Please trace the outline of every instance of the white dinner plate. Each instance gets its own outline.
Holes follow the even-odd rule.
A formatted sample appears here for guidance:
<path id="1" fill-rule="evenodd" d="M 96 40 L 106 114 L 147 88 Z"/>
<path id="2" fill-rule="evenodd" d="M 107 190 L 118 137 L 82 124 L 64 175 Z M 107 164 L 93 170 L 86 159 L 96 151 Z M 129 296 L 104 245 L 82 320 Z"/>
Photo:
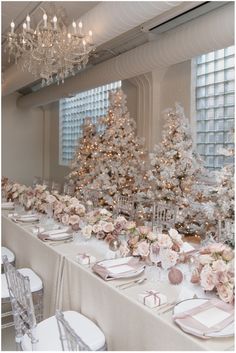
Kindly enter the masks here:
<path id="1" fill-rule="evenodd" d="M 2 202 L 1 207 L 3 210 L 13 210 L 15 207 L 14 202 Z"/>
<path id="2" fill-rule="evenodd" d="M 19 216 L 14 218 L 13 218 L 15 222 L 29 223 L 38 222 L 39 220 L 38 216 L 33 216 L 28 218 Z"/>
<path id="3" fill-rule="evenodd" d="M 173 310 L 173 314 L 179 314 L 183 312 L 194 308 L 200 305 L 205 303 L 205 302 L 210 299 L 188 299 L 179 303 L 175 306 Z M 206 337 L 213 338 L 221 338 L 230 337 L 234 336 L 234 322 L 233 322 L 220 331 L 212 333 L 207 334 Z M 180 325 L 183 331 L 185 331 L 189 333 L 188 331 L 188 327 L 186 327 L 182 325 Z"/>

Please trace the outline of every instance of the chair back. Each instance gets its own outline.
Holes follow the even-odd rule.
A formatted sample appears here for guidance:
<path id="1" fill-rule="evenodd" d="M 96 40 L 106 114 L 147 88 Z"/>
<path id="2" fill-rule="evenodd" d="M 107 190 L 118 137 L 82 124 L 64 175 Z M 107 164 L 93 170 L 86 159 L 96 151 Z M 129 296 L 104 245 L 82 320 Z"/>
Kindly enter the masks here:
<path id="1" fill-rule="evenodd" d="M 52 181 L 51 191 L 54 192 L 52 191 L 60 193 L 61 189 L 61 184 L 54 181 Z"/>
<path id="2" fill-rule="evenodd" d="M 134 219 L 135 211 L 135 204 L 133 196 L 127 196 L 119 195 L 117 199 L 116 212 L 118 215 L 121 214 L 125 216 L 130 219 Z"/>
<path id="3" fill-rule="evenodd" d="M 153 217 L 152 224 L 154 230 L 156 228 L 167 229 L 167 230 L 175 226 L 178 208 L 178 207 L 171 205 L 172 206 L 165 204 L 157 203 L 159 204 L 154 203 L 153 208 Z"/>
<path id="4" fill-rule="evenodd" d="M 223 243 L 228 243 L 233 245 L 234 243 L 235 230 L 234 229 L 234 222 L 230 220 L 218 220 L 218 228 L 217 235 L 218 235 L 216 240 Z"/>
<path id="5" fill-rule="evenodd" d="M 65 318 L 63 313 L 61 311 L 57 310 L 56 311 L 56 316 L 59 332 L 60 339 L 63 351 L 89 351 L 91 350 L 82 340 L 71 327 Z"/>
<path id="6" fill-rule="evenodd" d="M 16 334 L 16 343 L 20 344 L 21 341 L 25 333 L 27 333 L 31 340 L 33 351 L 38 341 L 36 337 L 36 321 L 31 291 L 29 278 L 22 275 L 8 260 L 7 255 L 2 257 L 3 260 L 4 270 L 6 277 L 12 309 Z"/>

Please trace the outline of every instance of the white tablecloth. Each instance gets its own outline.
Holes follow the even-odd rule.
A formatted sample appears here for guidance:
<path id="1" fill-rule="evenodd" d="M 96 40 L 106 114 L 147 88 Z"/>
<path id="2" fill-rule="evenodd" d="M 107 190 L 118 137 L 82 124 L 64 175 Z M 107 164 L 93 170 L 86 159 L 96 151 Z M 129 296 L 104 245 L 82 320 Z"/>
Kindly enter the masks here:
<path id="1" fill-rule="evenodd" d="M 76 254 L 85 250 L 96 256 L 97 260 L 103 259 L 107 251 L 107 245 L 103 242 L 94 239 L 83 243 L 79 242 L 64 244 L 53 247 L 42 242 L 33 234 L 30 226 L 21 226 L 15 223 L 3 214 L 2 221 L 2 243 L 15 253 L 17 267 L 31 267 L 44 281 L 44 318 L 54 315 L 56 307 L 65 310 L 78 310 L 98 324 L 105 334 L 109 350 L 153 350 L 157 351 L 164 350 L 208 350 L 212 351 L 233 350 L 234 338 L 228 338 L 203 340 L 182 332 L 172 321 L 170 312 L 159 316 L 155 309 L 150 309 L 137 301 L 137 294 L 146 289 L 157 289 L 166 294 L 170 301 L 176 299 L 182 286 L 175 286 L 162 282 L 152 285 L 147 281 L 142 285 L 127 289 L 122 291 L 116 288 L 117 283 L 122 283 L 122 280 L 106 282 L 92 272 L 88 266 L 79 265 L 76 261 Z"/>

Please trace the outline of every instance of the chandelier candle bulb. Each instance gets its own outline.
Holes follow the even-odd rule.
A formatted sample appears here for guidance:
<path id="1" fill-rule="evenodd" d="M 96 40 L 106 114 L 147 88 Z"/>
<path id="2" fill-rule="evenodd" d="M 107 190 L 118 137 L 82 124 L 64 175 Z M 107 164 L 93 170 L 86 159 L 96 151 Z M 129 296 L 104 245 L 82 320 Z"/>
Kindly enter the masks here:
<path id="1" fill-rule="evenodd" d="M 27 15 L 26 20 L 27 26 L 27 30 L 30 30 L 30 17 L 31 16 Z"/>
<path id="2" fill-rule="evenodd" d="M 76 34 L 76 22 L 74 20 L 72 23 L 72 26 L 74 30 L 74 34 Z"/>
<path id="3" fill-rule="evenodd" d="M 47 28 L 47 16 L 46 12 L 43 16 L 44 26 L 44 28 Z"/>
<path id="4" fill-rule="evenodd" d="M 11 29 L 11 33 L 15 33 L 14 32 L 15 25 L 13 21 L 12 21 L 10 25 Z"/>
<path id="5" fill-rule="evenodd" d="M 55 15 L 53 18 L 54 29 L 56 30 L 57 28 L 57 18 Z"/>

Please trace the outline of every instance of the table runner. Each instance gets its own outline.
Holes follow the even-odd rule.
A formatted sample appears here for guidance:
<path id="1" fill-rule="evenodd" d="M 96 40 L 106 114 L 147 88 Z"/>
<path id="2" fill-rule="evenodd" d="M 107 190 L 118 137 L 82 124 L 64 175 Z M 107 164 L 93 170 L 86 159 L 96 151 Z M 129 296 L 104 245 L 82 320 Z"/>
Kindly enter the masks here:
<path id="1" fill-rule="evenodd" d="M 89 267 L 81 265 L 76 262 L 76 256 L 78 252 L 87 252 L 93 254 L 99 260 L 103 260 L 107 245 L 100 241 L 89 241 L 83 244 L 62 244 L 52 248 L 38 239 L 27 230 L 27 228 L 13 222 L 3 214 L 2 221 L 2 236 L 3 244 L 15 252 L 17 267 L 29 266 L 43 279 L 45 291 L 44 304 L 44 318 L 54 315 L 56 308 L 67 310 L 78 310 L 99 325 L 105 334 L 109 350 L 185 350 L 209 350 L 213 351 L 220 350 L 233 350 L 234 338 L 212 339 L 206 342 L 198 338 L 182 332 L 172 321 L 171 312 L 158 316 L 154 309 L 147 308 L 137 301 L 137 296 L 141 291 L 150 289 L 149 283 L 122 291 L 116 288 L 117 283 L 122 283 L 122 280 L 107 283 L 93 273 Z M 170 302 L 177 297 L 178 287 L 162 282 L 157 285 L 156 289 L 166 294 Z"/>

